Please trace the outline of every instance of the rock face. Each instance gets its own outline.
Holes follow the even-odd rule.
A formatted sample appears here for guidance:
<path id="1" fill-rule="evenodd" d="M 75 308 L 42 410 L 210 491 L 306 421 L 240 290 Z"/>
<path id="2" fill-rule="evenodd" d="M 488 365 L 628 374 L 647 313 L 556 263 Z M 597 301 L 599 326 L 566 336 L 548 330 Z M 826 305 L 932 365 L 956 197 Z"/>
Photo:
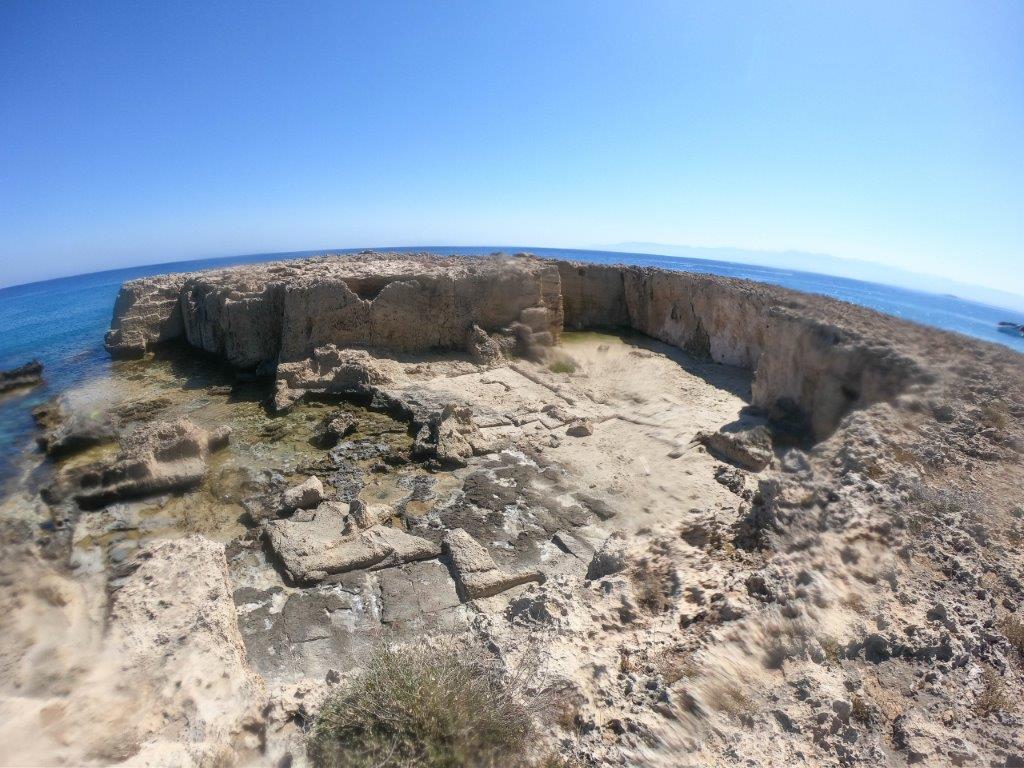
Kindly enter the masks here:
<path id="1" fill-rule="evenodd" d="M 104 340 L 105 349 L 115 358 L 140 357 L 151 345 L 179 338 L 184 334 L 183 318 L 180 306 L 182 288 L 191 275 L 185 273 L 153 277 L 128 282 L 123 285 L 116 300 L 111 327 Z"/>
<path id="2" fill-rule="evenodd" d="M 42 382 L 43 364 L 36 360 L 32 360 L 24 365 L 7 371 L 0 371 L 0 394 L 18 389 L 36 386 Z"/>
<path id="3" fill-rule="evenodd" d="M 138 429 L 123 440 L 117 460 L 109 466 L 84 473 L 80 480 L 81 490 L 75 495 L 80 507 L 89 509 L 100 507 L 117 500 L 188 489 L 197 486 L 206 476 L 208 453 L 226 446 L 230 432 L 225 428 L 210 433 L 185 419 L 172 422 L 159 422 L 151 426 Z"/>
<path id="4" fill-rule="evenodd" d="M 334 575 L 358 569 L 378 569 L 435 557 L 441 552 L 434 543 L 388 526 L 374 525 L 362 531 L 349 533 L 349 505 L 337 502 L 324 502 L 308 517 L 272 521 L 265 524 L 265 534 L 271 547 L 292 579 L 301 583 L 316 583 Z"/>
<path id="5" fill-rule="evenodd" d="M 891 399 L 913 385 L 930 379 L 916 353 L 925 337 L 918 327 L 895 323 L 872 310 L 748 281 L 643 267 L 624 267 L 560 262 L 565 326 L 577 328 L 612 326 L 630 328 L 702 357 L 755 371 L 753 403 L 768 410 L 781 401 L 795 404 L 808 418 L 813 435 L 818 439 L 829 434 L 848 411 Z"/>
<path id="6" fill-rule="evenodd" d="M 114 356 L 137 356 L 154 344 L 179 338 L 240 368 L 305 360 L 319 347 L 366 345 L 396 350 L 463 349 L 473 325 L 485 331 L 503 328 L 522 320 L 537 332 L 556 340 L 563 323 L 558 271 L 554 263 L 532 258 L 459 259 L 427 255 L 363 254 L 341 257 L 327 257 L 131 281 L 122 288 L 105 346 Z"/>

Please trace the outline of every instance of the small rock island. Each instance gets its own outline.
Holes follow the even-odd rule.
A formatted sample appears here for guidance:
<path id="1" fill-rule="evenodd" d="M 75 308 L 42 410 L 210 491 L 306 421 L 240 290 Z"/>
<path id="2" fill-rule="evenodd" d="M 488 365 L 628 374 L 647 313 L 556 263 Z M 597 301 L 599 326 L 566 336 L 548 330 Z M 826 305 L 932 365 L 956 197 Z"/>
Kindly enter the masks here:
<path id="1" fill-rule="evenodd" d="M 527 254 L 473 258 L 367 252 L 138 279 L 122 286 L 104 345 L 115 361 L 110 379 L 65 393 L 36 411 L 44 460 L 6 505 L 0 630 L 7 639 L 3 701 L 10 752 L 20 763 L 160 765 L 320 765 L 305 739 L 326 701 L 362 671 L 383 641 L 397 649 L 446 643 L 453 653 L 482 653 L 506 675 L 523 679 L 517 694 L 536 721 L 537 737 L 522 765 L 1024 765 L 1020 698 L 1024 651 L 1024 357 L 990 344 L 904 322 L 854 305 L 753 282 L 651 268 L 552 261 Z"/>

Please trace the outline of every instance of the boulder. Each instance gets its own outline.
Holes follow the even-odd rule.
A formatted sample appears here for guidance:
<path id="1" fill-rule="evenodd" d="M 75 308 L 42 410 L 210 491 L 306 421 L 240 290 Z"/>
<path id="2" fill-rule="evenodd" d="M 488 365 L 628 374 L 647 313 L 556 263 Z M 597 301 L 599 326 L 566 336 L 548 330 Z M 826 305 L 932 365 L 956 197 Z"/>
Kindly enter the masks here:
<path id="1" fill-rule="evenodd" d="M 421 458 L 434 458 L 444 466 L 453 467 L 465 467 L 471 457 L 493 452 L 496 448 L 494 442 L 484 437 L 479 428 L 472 419 L 472 410 L 465 406 L 449 404 L 423 424 L 417 434 L 413 449 L 414 456 Z"/>
<path id="2" fill-rule="evenodd" d="M 231 431 L 225 426 L 211 432 L 197 426 L 186 418 L 171 422 L 160 422 L 138 429 L 123 439 L 118 457 L 112 464 L 85 472 L 79 480 L 81 490 L 74 496 L 83 509 L 95 509 L 117 500 L 188 489 L 199 485 L 206 476 L 208 455 L 212 452 L 226 446 Z"/>
<path id="3" fill-rule="evenodd" d="M 5 393 L 16 389 L 27 388 L 36 386 L 42 382 L 43 365 L 37 360 L 33 360 L 16 368 L 5 371 L 0 371 L 0 393 Z"/>
<path id="4" fill-rule="evenodd" d="M 310 509 L 318 506 L 324 499 L 324 490 L 322 482 L 318 477 L 312 476 L 303 482 L 284 491 L 281 501 L 281 512 L 286 515 L 299 509 Z"/>
<path id="5" fill-rule="evenodd" d="M 349 505 L 338 502 L 323 502 L 313 513 L 304 513 L 301 518 L 265 522 L 264 531 L 270 547 L 280 560 L 289 576 L 298 583 L 313 583 L 322 581 L 331 576 L 359 569 L 377 569 L 438 556 L 440 548 L 431 542 L 385 525 L 375 525 L 365 530 L 349 533 L 353 529 L 349 517 Z"/>
<path id="6" fill-rule="evenodd" d="M 537 571 L 529 571 L 518 573 L 508 573 L 500 569 L 486 549 L 461 527 L 446 532 L 443 541 L 445 550 L 451 559 L 460 591 L 465 599 L 475 599 L 489 597 L 524 583 L 543 581 L 543 576 Z"/>
<path id="7" fill-rule="evenodd" d="M 387 363 L 379 361 L 363 349 L 340 349 L 332 344 L 316 349 L 309 359 L 292 363 L 283 363 L 278 366 L 275 392 L 271 405 L 275 412 L 285 412 L 307 394 L 325 395 L 364 394 L 369 392 L 371 385 L 387 384 L 392 379 Z"/>
<path id="8" fill-rule="evenodd" d="M 367 504 L 359 499 L 353 499 L 349 505 L 349 521 L 351 529 L 367 529 L 379 524 L 385 524 L 394 517 L 396 511 L 388 504 Z"/>
<path id="9" fill-rule="evenodd" d="M 716 432 L 706 432 L 698 434 L 698 439 L 714 454 L 727 461 L 749 471 L 760 471 L 767 467 L 773 456 L 772 440 L 768 429 L 763 424 L 751 427 L 743 427 L 732 429 L 724 428 Z"/>
<path id="10" fill-rule="evenodd" d="M 617 533 L 608 537 L 592 558 L 586 576 L 587 580 L 597 580 L 622 571 L 628 563 L 625 538 L 622 533 Z"/>
<path id="11" fill-rule="evenodd" d="M 78 407 L 64 395 L 44 403 L 33 410 L 33 417 L 42 431 L 37 440 L 40 447 L 50 456 L 54 458 L 70 455 L 90 447 L 115 441 L 118 435 L 118 423 L 105 408 Z"/>
<path id="12" fill-rule="evenodd" d="M 331 413 L 324 417 L 315 429 L 312 438 L 312 442 L 319 447 L 327 449 L 333 448 L 341 438 L 345 437 L 356 429 L 356 422 L 352 414 L 339 410 Z"/>
<path id="13" fill-rule="evenodd" d="M 569 425 L 566 431 L 566 435 L 573 437 L 585 437 L 593 434 L 593 427 L 592 422 L 588 419 L 582 418 L 574 421 Z"/>
<path id="14" fill-rule="evenodd" d="M 475 362 L 486 365 L 501 360 L 503 356 L 500 345 L 485 331 L 477 325 L 473 323 L 467 336 L 466 350 Z"/>

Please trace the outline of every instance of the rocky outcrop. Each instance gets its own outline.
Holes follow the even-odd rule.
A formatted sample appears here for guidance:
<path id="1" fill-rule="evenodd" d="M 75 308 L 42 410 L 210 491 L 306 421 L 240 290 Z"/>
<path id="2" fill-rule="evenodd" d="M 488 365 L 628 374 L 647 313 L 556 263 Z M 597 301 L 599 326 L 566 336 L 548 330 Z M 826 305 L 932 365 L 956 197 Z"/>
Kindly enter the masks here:
<path id="1" fill-rule="evenodd" d="M 181 273 L 139 279 L 124 283 L 115 302 L 111 327 L 104 340 L 105 349 L 115 358 L 140 357 L 153 345 L 179 338 L 184 334 L 184 324 L 180 301 L 182 288 L 192 275 Z"/>
<path id="2" fill-rule="evenodd" d="M 0 394 L 19 389 L 35 387 L 42 382 L 43 365 L 37 360 L 33 360 L 16 368 L 5 371 L 0 371 Z"/>
<path id="3" fill-rule="evenodd" d="M 394 364 L 377 360 L 364 350 L 354 349 L 340 349 L 333 345 L 316 349 L 308 359 L 292 363 L 283 363 L 278 366 L 275 392 L 272 405 L 274 411 L 283 413 L 306 395 L 316 395 L 369 394 L 372 386 L 390 383 L 392 377 L 387 367 Z"/>
<path id="4" fill-rule="evenodd" d="M 208 453 L 226 446 L 230 432 L 226 427 L 209 433 L 185 419 L 172 422 L 161 422 L 138 429 L 124 438 L 117 458 L 111 465 L 84 472 L 79 479 L 80 489 L 74 497 L 82 508 L 94 509 L 118 500 L 189 489 L 199 485 L 206 476 Z"/>
<path id="5" fill-rule="evenodd" d="M 357 530 L 357 525 L 349 522 L 349 505 L 339 502 L 324 502 L 312 513 L 266 523 L 264 529 L 268 543 L 291 579 L 300 583 L 315 583 L 336 575 L 359 569 L 378 569 L 434 557 L 440 553 L 440 549 L 431 542 L 385 525 L 374 525 L 364 530 Z"/>
<path id="6" fill-rule="evenodd" d="M 355 430 L 356 424 L 354 417 L 350 414 L 340 411 L 336 411 L 323 418 L 314 431 L 312 440 L 317 447 L 328 448 L 333 448 L 341 438 Z"/>
<path id="7" fill-rule="evenodd" d="M 471 457 L 490 453 L 496 450 L 495 442 L 484 437 L 479 428 L 472 420 L 472 412 L 468 407 L 449 404 L 433 414 L 420 426 L 413 448 L 414 457 L 436 460 L 443 466 L 450 467 L 466 466 Z"/>
<path id="8" fill-rule="evenodd" d="M 37 440 L 40 447 L 52 458 L 66 456 L 93 446 L 116 440 L 119 426 L 113 414 L 101 409 L 78 407 L 64 397 L 57 397 L 33 409 L 33 416 L 41 432 Z"/>
<path id="9" fill-rule="evenodd" d="M 765 410 L 784 412 L 818 439 L 828 435 L 848 412 L 893 398 L 932 379 L 927 362 L 916 353 L 923 339 L 920 330 L 862 308 L 747 281 L 650 268 L 553 262 L 529 256 L 473 258 L 364 253 L 142 279 L 124 284 L 106 346 L 115 355 L 139 354 L 162 341 L 179 338 L 242 369 L 278 370 L 279 381 L 274 406 L 283 410 L 306 392 L 344 391 L 366 385 L 373 377 L 354 369 L 351 347 L 375 347 L 393 351 L 466 350 L 478 361 L 498 360 L 503 346 L 490 333 L 501 330 L 521 356 L 536 358 L 558 339 L 563 328 L 618 327 L 635 330 L 701 357 L 755 371 L 752 402 Z"/>
<path id="10" fill-rule="evenodd" d="M 560 283 L 556 265 L 533 257 L 476 259 L 448 258 L 429 255 L 360 254 L 341 257 L 325 257 L 131 281 L 122 286 L 105 346 L 114 356 L 137 356 L 159 342 L 181 339 L 242 369 L 305 360 L 319 347 L 360 345 L 407 351 L 466 348 L 468 331 L 475 325 L 485 331 L 501 329 L 521 321 L 553 342 L 563 328 Z"/>
<path id="11" fill-rule="evenodd" d="M 516 586 L 530 582 L 538 582 L 543 580 L 541 574 L 535 570 L 518 573 L 508 573 L 499 568 L 487 550 L 462 528 L 447 530 L 444 536 L 444 548 L 451 559 L 459 588 L 465 599 L 475 599 L 493 596 Z"/>

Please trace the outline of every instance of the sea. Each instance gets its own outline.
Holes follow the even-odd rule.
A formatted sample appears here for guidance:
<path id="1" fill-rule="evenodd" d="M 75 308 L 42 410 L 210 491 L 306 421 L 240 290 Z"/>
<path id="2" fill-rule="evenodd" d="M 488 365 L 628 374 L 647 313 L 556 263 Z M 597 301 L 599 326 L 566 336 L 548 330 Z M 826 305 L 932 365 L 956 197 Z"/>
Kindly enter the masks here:
<path id="1" fill-rule="evenodd" d="M 110 322 L 115 298 L 123 281 L 152 275 L 313 256 L 325 251 L 288 252 L 169 263 L 100 272 L 9 287 L 0 289 L 0 370 L 7 370 L 36 358 L 44 364 L 45 385 L 25 392 L 0 397 L 0 487 L 14 475 L 18 457 L 33 443 L 35 429 L 30 410 L 57 393 L 109 372 L 110 361 L 101 344 Z M 479 256 L 501 251 L 508 253 L 527 251 L 543 256 L 603 264 L 641 265 L 749 279 L 832 297 L 871 308 L 904 319 L 990 341 L 1024 354 L 1024 339 L 997 332 L 998 321 L 1024 322 L 1022 314 L 948 295 L 938 295 L 874 283 L 812 273 L 725 262 L 647 254 L 517 247 L 427 247 L 423 248 L 388 248 L 383 250 Z"/>

